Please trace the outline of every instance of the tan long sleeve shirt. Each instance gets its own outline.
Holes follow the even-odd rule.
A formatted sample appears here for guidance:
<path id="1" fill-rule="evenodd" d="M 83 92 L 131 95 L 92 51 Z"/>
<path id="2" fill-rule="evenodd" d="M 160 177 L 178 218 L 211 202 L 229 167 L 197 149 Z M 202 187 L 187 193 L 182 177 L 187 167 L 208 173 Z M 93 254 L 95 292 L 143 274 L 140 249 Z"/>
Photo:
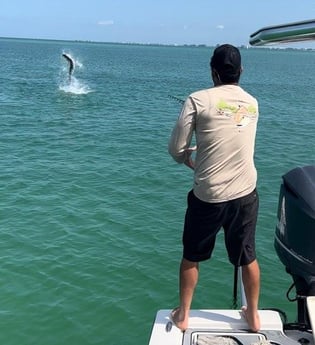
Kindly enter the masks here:
<path id="1" fill-rule="evenodd" d="M 223 202 L 245 196 L 254 190 L 256 186 L 257 174 L 254 162 L 255 139 L 258 117 L 258 103 L 256 99 L 237 85 L 222 85 L 193 93 L 187 98 L 170 138 L 169 145 L 169 154 L 179 163 L 183 163 L 186 156 L 185 150 L 191 145 L 194 135 L 197 147 L 195 160 L 194 181 L 193 189 L 196 196 L 206 202 Z"/>

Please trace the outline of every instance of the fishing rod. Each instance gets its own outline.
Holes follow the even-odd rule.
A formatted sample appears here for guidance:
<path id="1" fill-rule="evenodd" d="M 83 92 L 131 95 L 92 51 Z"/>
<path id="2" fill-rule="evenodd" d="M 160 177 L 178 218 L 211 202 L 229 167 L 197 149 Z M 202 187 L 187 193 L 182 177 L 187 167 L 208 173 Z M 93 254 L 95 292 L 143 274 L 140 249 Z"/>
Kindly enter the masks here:
<path id="1" fill-rule="evenodd" d="M 237 309 L 238 305 L 238 286 L 240 289 L 240 302 L 242 306 L 247 306 L 247 301 L 245 293 L 245 291 L 242 278 L 242 267 L 240 266 L 234 266 L 234 275 L 233 294 L 233 302 L 232 300 L 233 305 L 233 309 Z M 238 279 L 240 275 L 240 281 L 239 283 Z"/>
<path id="2" fill-rule="evenodd" d="M 234 266 L 234 276 L 233 293 L 233 309 L 237 309 L 238 301 L 238 278 L 239 268 L 238 266 Z"/>

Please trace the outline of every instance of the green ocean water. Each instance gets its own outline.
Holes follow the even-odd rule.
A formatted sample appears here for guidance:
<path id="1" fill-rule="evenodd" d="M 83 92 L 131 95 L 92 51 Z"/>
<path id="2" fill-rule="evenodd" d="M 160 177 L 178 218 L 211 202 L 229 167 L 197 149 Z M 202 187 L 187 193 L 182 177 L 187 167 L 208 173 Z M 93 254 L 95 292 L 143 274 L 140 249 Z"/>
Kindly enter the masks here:
<path id="1" fill-rule="evenodd" d="M 168 95 L 184 98 L 194 91 L 211 85 L 208 64 L 213 48 L 175 47 L 0 39 L 0 134 L 0 343 L 8 345 L 124 344 L 133 345 L 148 344 L 152 324 L 157 310 L 173 308 L 178 304 L 178 266 L 181 255 L 181 234 L 187 194 L 192 184 L 192 172 L 173 162 L 167 151 L 168 138 L 181 106 Z M 241 49 L 244 68 L 241 85 L 258 98 L 260 105 L 260 119 L 257 136 L 256 161 L 261 206 L 257 231 L 257 251 L 262 273 L 260 308 L 278 308 L 286 312 L 290 320 L 294 320 L 296 307 L 285 298 L 291 282 L 273 247 L 279 189 L 282 175 L 295 167 L 315 164 L 315 125 L 314 80 L 315 51 Z M 213 259 L 201 265 L 200 280 L 194 299 L 193 308 L 225 309 L 232 307 L 233 269 L 227 260 L 222 235 L 219 235 Z M 76 64 L 71 85 L 68 80 L 66 60 L 60 55 L 64 52 L 71 54 Z"/>

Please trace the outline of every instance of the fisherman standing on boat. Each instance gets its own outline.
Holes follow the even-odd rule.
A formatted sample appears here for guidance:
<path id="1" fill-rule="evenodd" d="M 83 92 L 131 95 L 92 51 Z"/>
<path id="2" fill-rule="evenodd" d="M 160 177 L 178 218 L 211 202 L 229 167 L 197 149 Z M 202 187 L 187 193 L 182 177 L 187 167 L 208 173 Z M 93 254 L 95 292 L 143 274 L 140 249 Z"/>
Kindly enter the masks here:
<path id="1" fill-rule="evenodd" d="M 199 262 L 210 259 L 214 248 L 217 233 L 223 228 L 225 236 L 225 243 L 230 262 L 236 267 L 242 266 L 242 275 L 247 304 L 242 310 L 251 331 L 257 332 L 260 328 L 260 321 L 258 313 L 258 305 L 260 286 L 260 271 L 255 252 L 255 234 L 259 202 L 256 187 L 257 174 L 254 162 L 254 152 L 258 113 L 258 104 L 256 99 L 239 86 L 239 81 L 242 70 L 240 51 L 229 43 L 215 48 L 210 65 L 214 87 L 192 93 L 186 100 L 169 141 L 169 154 L 179 163 L 183 163 L 194 170 L 194 181 L 192 190 L 188 193 L 186 214 L 183 235 L 183 256 L 181 261 L 179 282 L 180 286 L 180 305 L 172 311 L 171 318 L 175 325 L 183 331 L 189 327 L 189 313 L 194 292 L 198 279 Z M 195 134 L 196 147 L 189 147 Z M 192 153 L 196 150 L 195 160 L 192 159 Z"/>

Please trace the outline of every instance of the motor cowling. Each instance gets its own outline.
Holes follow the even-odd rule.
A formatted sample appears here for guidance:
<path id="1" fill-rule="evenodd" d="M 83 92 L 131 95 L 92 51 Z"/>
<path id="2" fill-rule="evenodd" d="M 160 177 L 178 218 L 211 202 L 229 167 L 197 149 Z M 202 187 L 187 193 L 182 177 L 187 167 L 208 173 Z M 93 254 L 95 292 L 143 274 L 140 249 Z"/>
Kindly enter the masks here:
<path id="1" fill-rule="evenodd" d="M 274 245 L 278 256 L 288 272 L 293 278 L 298 297 L 303 305 L 298 307 L 298 314 L 301 314 L 300 309 L 304 309 L 304 301 L 301 301 L 306 296 L 315 296 L 315 165 L 310 166 L 299 167 L 292 170 L 282 176 L 283 180 L 280 190 L 277 216 L 278 222 L 276 227 L 275 240 Z M 304 320 L 304 316 L 299 318 Z"/>

